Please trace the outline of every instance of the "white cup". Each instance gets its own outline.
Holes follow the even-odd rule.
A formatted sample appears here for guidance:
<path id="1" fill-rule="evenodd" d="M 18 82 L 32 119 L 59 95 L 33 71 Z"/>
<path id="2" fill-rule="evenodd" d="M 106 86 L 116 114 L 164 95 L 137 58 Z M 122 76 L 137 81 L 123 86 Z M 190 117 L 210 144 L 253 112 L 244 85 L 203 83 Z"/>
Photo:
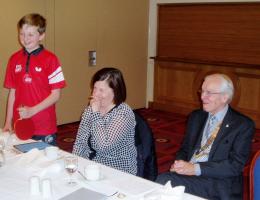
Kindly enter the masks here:
<path id="1" fill-rule="evenodd" d="M 58 147 L 52 146 L 50 147 L 46 147 L 44 151 L 45 151 L 45 154 L 48 159 L 53 160 L 54 160 L 58 158 Z"/>
<path id="2" fill-rule="evenodd" d="M 30 195 L 32 196 L 36 196 L 41 194 L 40 187 L 40 178 L 37 176 L 32 176 L 29 181 L 30 187 Z"/>
<path id="3" fill-rule="evenodd" d="M 101 177 L 101 173 L 100 166 L 95 164 L 92 164 L 88 165 L 86 168 L 85 166 L 84 173 L 86 178 L 91 181 L 95 181 L 100 179 Z"/>
<path id="4" fill-rule="evenodd" d="M 41 183 L 42 198 L 43 197 L 45 199 L 51 198 L 52 196 L 52 191 L 51 180 L 49 179 L 43 179 Z"/>

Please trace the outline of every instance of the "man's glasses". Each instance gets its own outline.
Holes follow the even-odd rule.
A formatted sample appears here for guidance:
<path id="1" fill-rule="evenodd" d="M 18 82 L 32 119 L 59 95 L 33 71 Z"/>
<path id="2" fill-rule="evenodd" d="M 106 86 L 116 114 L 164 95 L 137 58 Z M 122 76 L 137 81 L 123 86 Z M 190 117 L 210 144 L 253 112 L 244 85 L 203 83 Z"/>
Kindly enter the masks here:
<path id="1" fill-rule="evenodd" d="M 215 94 L 221 94 L 224 92 L 216 92 L 208 91 L 200 90 L 199 89 L 198 94 L 206 96 L 211 96 Z"/>

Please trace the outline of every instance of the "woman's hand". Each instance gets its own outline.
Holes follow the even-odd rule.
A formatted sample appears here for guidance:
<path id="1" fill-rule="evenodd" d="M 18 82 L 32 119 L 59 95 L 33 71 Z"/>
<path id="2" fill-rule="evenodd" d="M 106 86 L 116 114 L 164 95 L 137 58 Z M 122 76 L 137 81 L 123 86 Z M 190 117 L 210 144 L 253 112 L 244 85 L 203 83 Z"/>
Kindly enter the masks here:
<path id="1" fill-rule="evenodd" d="M 100 98 L 92 96 L 90 98 L 90 105 L 94 113 L 95 112 L 99 112 L 101 107 L 101 102 Z"/>

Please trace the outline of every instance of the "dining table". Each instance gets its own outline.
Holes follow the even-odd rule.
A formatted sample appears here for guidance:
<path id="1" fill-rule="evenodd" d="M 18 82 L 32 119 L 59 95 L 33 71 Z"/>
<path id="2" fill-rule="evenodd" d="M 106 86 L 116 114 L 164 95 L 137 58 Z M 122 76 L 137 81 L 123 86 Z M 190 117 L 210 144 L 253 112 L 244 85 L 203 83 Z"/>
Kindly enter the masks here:
<path id="1" fill-rule="evenodd" d="M 150 200 L 148 199 L 160 200 L 160 196 L 158 194 L 163 190 L 165 186 L 118 170 L 78 156 L 78 167 L 76 172 L 72 174 L 72 178 L 76 181 L 76 185 L 71 186 L 67 184 L 70 177 L 64 166 L 64 158 L 72 154 L 68 152 L 58 149 L 58 157 L 54 159 L 48 159 L 44 149 L 40 149 L 34 148 L 29 151 L 24 153 L 17 149 L 17 145 L 24 144 L 29 144 L 35 142 L 34 140 L 21 140 L 16 137 L 16 135 L 8 132 L 2 132 L 0 129 L 0 140 L 4 140 L 5 144 L 4 152 L 5 158 L 5 162 L 0 168 L 0 200 L 42 200 L 46 199 L 55 200 L 61 200 L 78 191 L 83 189 L 84 190 L 93 191 L 101 194 L 108 200 Z M 42 185 L 44 180 L 48 180 L 51 187 L 51 196 L 45 197 L 42 195 L 32 195 L 31 191 L 32 177 L 37 177 Z M 99 166 L 101 175 L 99 179 L 95 181 L 88 180 L 84 174 L 86 167 L 94 164 Z M 203 200 L 203 198 L 190 194 L 185 192 L 181 199 L 186 200 Z M 82 199 L 89 199 L 82 194 Z"/>

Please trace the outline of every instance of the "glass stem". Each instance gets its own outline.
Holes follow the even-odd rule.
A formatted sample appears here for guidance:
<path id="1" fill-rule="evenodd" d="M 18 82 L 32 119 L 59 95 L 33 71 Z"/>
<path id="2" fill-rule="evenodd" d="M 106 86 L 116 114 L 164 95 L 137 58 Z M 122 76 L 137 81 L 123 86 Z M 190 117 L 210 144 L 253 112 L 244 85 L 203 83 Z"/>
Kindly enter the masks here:
<path id="1" fill-rule="evenodd" d="M 72 183 L 72 175 L 73 174 L 69 173 L 69 178 L 70 176 L 69 181 L 70 186 Z"/>
<path id="2" fill-rule="evenodd" d="M 5 155 L 3 150 L 0 150 L 0 167 L 4 165 L 5 161 Z"/>

